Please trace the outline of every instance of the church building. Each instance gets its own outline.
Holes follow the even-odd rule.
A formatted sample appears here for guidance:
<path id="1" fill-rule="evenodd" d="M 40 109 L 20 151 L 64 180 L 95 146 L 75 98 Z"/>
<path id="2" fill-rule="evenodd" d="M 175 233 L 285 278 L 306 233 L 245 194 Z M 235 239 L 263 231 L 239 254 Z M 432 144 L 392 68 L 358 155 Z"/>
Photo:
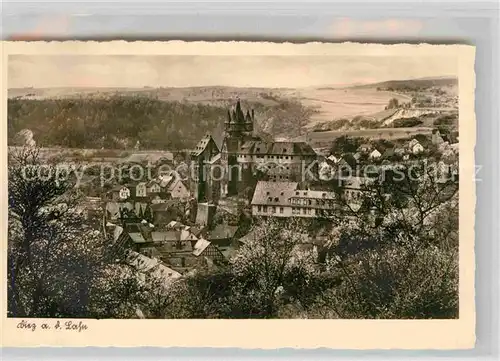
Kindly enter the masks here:
<path id="1" fill-rule="evenodd" d="M 206 135 L 199 143 L 191 155 L 196 170 L 193 178 L 192 191 L 199 202 L 210 202 L 217 203 L 219 197 L 232 196 L 243 193 L 247 187 L 253 188 L 259 180 L 306 182 L 317 176 L 318 172 L 316 161 L 317 156 L 311 146 L 304 142 L 268 142 L 254 134 L 255 115 L 253 110 L 244 112 L 239 101 L 229 110 L 224 125 L 224 135 L 220 151 L 210 134 Z"/>

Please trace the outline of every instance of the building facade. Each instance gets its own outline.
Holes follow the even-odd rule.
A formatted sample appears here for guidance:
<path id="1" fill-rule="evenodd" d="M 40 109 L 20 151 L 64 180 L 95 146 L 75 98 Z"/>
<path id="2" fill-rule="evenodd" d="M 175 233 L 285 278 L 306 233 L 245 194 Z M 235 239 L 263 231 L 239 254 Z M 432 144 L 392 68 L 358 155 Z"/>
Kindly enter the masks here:
<path id="1" fill-rule="evenodd" d="M 306 142 L 267 142 L 254 134 L 255 115 L 253 110 L 244 112 L 239 101 L 227 114 L 227 118 L 224 123 L 224 135 L 220 151 L 212 137 L 208 134 L 200 142 L 191 154 L 191 159 L 195 169 L 191 187 L 193 193 L 198 202 L 208 202 L 217 203 L 218 197 L 241 195 L 248 188 L 254 189 L 258 180 L 262 180 L 282 182 L 287 181 L 305 182 L 318 178 L 317 154 Z"/>
<path id="2" fill-rule="evenodd" d="M 336 196 L 334 192 L 306 190 L 300 190 L 298 182 L 270 182 L 260 181 L 258 183 L 251 203 L 253 216 L 292 217 L 310 218 L 323 217 L 329 218 L 335 209 L 335 202 Z"/>

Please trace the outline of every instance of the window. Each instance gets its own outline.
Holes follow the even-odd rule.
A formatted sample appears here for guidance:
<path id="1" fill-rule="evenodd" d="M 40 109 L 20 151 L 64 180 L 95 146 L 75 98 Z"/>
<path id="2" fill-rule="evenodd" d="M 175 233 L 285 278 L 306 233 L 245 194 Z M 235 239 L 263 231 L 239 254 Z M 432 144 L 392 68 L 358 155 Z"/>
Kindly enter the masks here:
<path id="1" fill-rule="evenodd" d="M 272 202 L 272 197 L 268 197 L 268 202 Z"/>
<path id="2" fill-rule="evenodd" d="M 262 208 L 259 204 L 257 208 L 258 209 L 258 213 L 259 211 L 260 213 Z"/>
<path id="3" fill-rule="evenodd" d="M 299 192 L 296 192 L 297 197 L 299 194 Z"/>
<path id="4" fill-rule="evenodd" d="M 267 206 L 263 206 L 263 212 L 267 212 Z"/>
<path id="5" fill-rule="evenodd" d="M 276 213 L 276 208 L 274 205 L 272 208 L 271 206 L 271 211 L 272 213 Z"/>
<path id="6" fill-rule="evenodd" d="M 266 195 L 270 195 L 270 194 L 269 190 L 267 193 L 266 191 Z"/>
<path id="7" fill-rule="evenodd" d="M 278 196 L 277 198 L 276 196 L 274 200 L 276 201 L 274 202 L 276 202 L 280 201 L 279 200 Z"/>
<path id="8" fill-rule="evenodd" d="M 280 195 L 283 196 L 284 194 L 284 192 L 281 192 Z"/>
<path id="9" fill-rule="evenodd" d="M 312 205 L 312 200 L 308 200 L 308 204 L 311 205 Z"/>
<path id="10" fill-rule="evenodd" d="M 284 208 L 282 207 L 280 207 L 280 213 L 283 214 L 284 212 Z"/>
<path id="11" fill-rule="evenodd" d="M 306 214 L 306 210 L 307 212 L 306 208 L 302 208 L 302 213 L 305 214 Z"/>

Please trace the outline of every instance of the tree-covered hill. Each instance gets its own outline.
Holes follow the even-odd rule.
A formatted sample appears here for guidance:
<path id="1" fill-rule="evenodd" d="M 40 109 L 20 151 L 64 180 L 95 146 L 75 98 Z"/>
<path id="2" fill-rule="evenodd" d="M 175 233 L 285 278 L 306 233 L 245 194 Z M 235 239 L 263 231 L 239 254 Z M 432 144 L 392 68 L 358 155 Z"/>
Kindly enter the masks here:
<path id="1" fill-rule="evenodd" d="M 108 98 L 98 98 L 84 97 L 77 99 L 46 99 L 42 100 L 8 99 L 8 113 L 9 141 L 13 141 L 16 134 L 23 129 L 31 129 L 38 144 L 45 146 L 57 146 L 81 148 L 132 148 L 138 140 L 142 147 L 149 149 L 182 149 L 194 146 L 206 132 L 221 132 L 227 110 L 221 107 L 198 104 L 189 104 L 176 101 L 163 101 L 146 97 L 113 96 Z"/>
<path id="2" fill-rule="evenodd" d="M 221 139 L 228 104 L 211 104 L 172 100 L 161 100 L 153 97 L 133 95 L 113 95 L 105 97 L 82 96 L 77 98 L 41 99 L 12 98 L 8 100 L 8 127 L 9 144 L 14 144 L 16 134 L 25 129 L 31 130 L 37 143 L 42 146 L 57 146 L 75 148 L 92 148 L 125 149 L 134 147 L 138 141 L 142 149 L 175 150 L 192 148 L 207 132 L 211 132 L 216 139 Z M 296 100 L 278 98 L 273 104 L 264 104 L 260 102 L 243 100 L 242 105 L 246 108 L 254 108 L 257 117 L 255 128 L 257 133 L 278 136 L 287 135 L 294 136 L 300 133 L 300 129 L 308 120 L 313 111 Z"/>

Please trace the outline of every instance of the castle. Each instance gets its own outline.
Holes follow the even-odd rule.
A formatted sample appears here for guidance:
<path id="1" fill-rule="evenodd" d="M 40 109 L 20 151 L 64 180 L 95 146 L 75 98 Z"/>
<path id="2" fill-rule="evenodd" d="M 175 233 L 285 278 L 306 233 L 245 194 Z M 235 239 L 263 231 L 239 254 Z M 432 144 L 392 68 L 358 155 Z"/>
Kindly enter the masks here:
<path id="1" fill-rule="evenodd" d="M 253 110 L 244 112 L 239 101 L 229 110 L 224 125 L 224 135 L 220 150 L 210 133 L 206 135 L 198 144 L 191 154 L 191 160 L 194 164 L 195 171 L 191 183 L 191 190 L 198 202 L 218 203 L 219 198 L 241 194 L 248 189 L 253 189 L 258 180 L 307 182 L 312 174 L 317 175 L 318 170 L 315 162 L 318 157 L 311 146 L 304 142 L 269 142 L 254 134 L 255 115 Z"/>

